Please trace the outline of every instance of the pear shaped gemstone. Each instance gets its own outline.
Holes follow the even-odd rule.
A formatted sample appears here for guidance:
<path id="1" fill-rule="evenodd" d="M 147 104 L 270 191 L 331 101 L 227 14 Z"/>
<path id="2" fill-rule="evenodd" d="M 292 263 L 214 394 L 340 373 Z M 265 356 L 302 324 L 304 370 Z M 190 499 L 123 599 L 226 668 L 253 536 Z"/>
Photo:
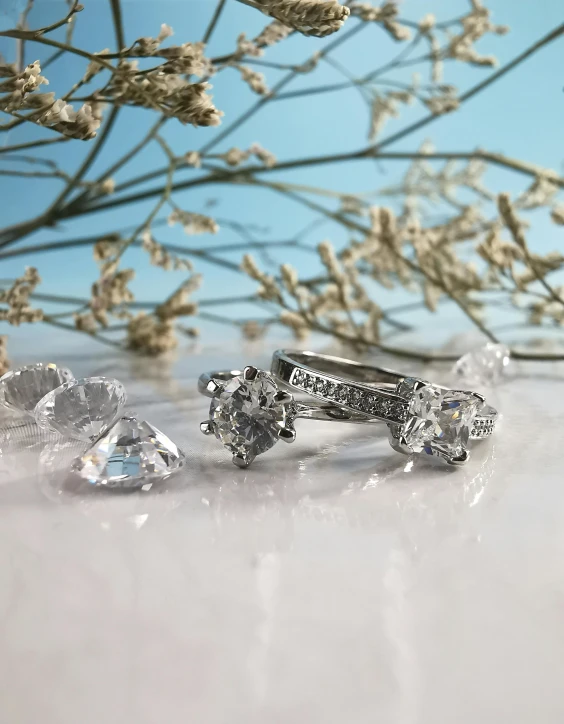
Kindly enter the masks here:
<path id="1" fill-rule="evenodd" d="M 91 484 L 101 486 L 130 488 L 143 486 L 168 477 L 182 466 L 185 459 L 184 455 L 175 444 L 159 430 L 145 421 L 139 421 L 133 417 L 122 417 L 93 444 L 85 453 L 74 460 L 71 466 L 72 472 Z"/>

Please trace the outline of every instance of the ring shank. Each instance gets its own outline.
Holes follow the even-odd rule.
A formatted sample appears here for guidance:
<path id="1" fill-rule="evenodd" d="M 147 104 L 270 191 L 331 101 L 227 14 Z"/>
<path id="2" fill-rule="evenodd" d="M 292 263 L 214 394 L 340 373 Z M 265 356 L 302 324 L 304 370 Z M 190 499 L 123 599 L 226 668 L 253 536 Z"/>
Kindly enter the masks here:
<path id="1" fill-rule="evenodd" d="M 331 356 L 306 351 L 278 350 L 273 355 L 271 372 L 280 381 L 292 388 L 304 391 L 325 401 L 388 423 L 403 423 L 409 415 L 409 400 L 395 389 L 407 377 L 399 373 L 391 370 Z M 490 435 L 493 431 L 498 415 L 496 410 L 491 406 L 484 404 L 475 419 L 470 432 L 471 439 L 481 439 Z"/>

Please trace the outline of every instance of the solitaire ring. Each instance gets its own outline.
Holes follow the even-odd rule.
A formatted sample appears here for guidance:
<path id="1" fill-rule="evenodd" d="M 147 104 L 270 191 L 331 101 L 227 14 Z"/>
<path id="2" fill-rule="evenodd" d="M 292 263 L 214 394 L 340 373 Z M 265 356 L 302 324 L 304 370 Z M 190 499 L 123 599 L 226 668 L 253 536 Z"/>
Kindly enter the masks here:
<path id="1" fill-rule="evenodd" d="M 494 431 L 498 415 L 494 408 L 486 404 L 485 398 L 477 392 L 448 389 L 419 378 L 406 376 L 394 371 L 331 356 L 302 351 L 278 350 L 273 355 L 271 370 L 273 377 L 283 385 L 308 394 L 349 412 L 388 424 L 390 444 L 397 451 L 405 454 L 422 453 L 437 457 L 451 465 L 464 465 L 469 460 L 469 441 L 489 437 Z"/>
<path id="2" fill-rule="evenodd" d="M 206 435 L 214 435 L 232 454 L 232 460 L 235 465 L 245 468 L 259 455 L 269 450 L 280 440 L 292 443 L 296 437 L 294 422 L 298 417 L 326 421 L 373 423 L 372 419 L 361 413 L 341 408 L 332 404 L 296 401 L 291 393 L 280 387 L 269 373 L 248 365 L 242 370 L 225 370 L 201 374 L 198 383 L 198 392 L 212 399 L 208 419 L 200 424 L 201 431 Z"/>

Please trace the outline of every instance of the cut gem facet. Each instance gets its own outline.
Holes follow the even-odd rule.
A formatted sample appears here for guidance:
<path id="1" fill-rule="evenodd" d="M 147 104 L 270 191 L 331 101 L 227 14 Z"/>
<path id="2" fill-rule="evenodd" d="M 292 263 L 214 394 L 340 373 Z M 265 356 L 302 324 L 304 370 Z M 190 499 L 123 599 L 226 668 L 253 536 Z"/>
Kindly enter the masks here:
<path id="1" fill-rule="evenodd" d="M 413 392 L 409 407 L 407 420 L 401 429 L 401 438 L 412 452 L 424 452 L 431 455 L 437 454 L 448 459 L 461 458 L 466 452 L 471 431 L 476 414 L 483 403 L 476 397 L 466 392 L 451 390 L 443 390 L 431 384 L 426 384 Z"/>
<path id="2" fill-rule="evenodd" d="M 168 477 L 183 465 L 185 456 L 173 442 L 159 430 L 148 423 L 131 417 L 122 417 L 96 441 L 85 453 L 74 460 L 71 466 L 72 472 L 91 484 L 112 487 L 140 487 Z"/>
<path id="3" fill-rule="evenodd" d="M 285 405 L 275 399 L 278 389 L 272 377 L 267 372 L 259 371 L 253 380 L 248 380 L 239 375 L 226 383 L 220 394 L 212 400 L 210 408 L 210 420 L 213 426 L 213 431 L 218 440 L 235 455 L 239 455 L 248 463 L 255 457 L 273 447 L 278 440 L 279 432 L 286 419 Z"/>
<path id="4" fill-rule="evenodd" d="M 0 404 L 7 408 L 32 415 L 37 404 L 45 395 L 66 382 L 75 378 L 69 369 L 62 367 L 58 367 L 54 364 L 39 363 L 9 371 L 0 378 Z"/>
<path id="5" fill-rule="evenodd" d="M 122 412 L 126 401 L 125 387 L 117 380 L 100 377 L 93 377 L 67 382 L 43 397 L 37 405 L 35 411 L 35 418 L 40 427 L 58 432 L 62 435 L 86 441 L 94 440 L 112 425 Z"/>

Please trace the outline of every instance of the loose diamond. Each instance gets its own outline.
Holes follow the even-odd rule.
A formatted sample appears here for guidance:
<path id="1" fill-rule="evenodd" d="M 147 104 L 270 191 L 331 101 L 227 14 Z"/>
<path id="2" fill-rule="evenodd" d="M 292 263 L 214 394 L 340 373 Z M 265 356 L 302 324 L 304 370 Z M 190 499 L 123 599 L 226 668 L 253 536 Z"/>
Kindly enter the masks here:
<path id="1" fill-rule="evenodd" d="M 487 386 L 493 386 L 499 383 L 510 360 L 510 353 L 509 348 L 502 344 L 489 343 L 479 349 L 474 350 L 462 356 L 456 363 L 453 369 L 454 374 L 468 383 Z"/>
<path id="2" fill-rule="evenodd" d="M 210 418 L 215 436 L 235 455 L 239 455 L 248 462 L 258 455 L 267 451 L 278 441 L 278 433 L 285 420 L 286 413 L 283 404 L 275 400 L 278 389 L 272 377 L 267 373 L 259 371 L 253 379 L 246 379 L 242 376 L 235 377 L 227 383 L 220 394 L 212 400 L 210 408 Z"/>
<path id="3" fill-rule="evenodd" d="M 125 389 L 119 381 L 101 377 L 93 377 L 68 382 L 49 393 L 39 402 L 35 410 L 35 418 L 40 427 L 53 430 L 63 435 L 87 441 L 96 440 L 120 416 L 126 401 Z"/>
<path id="4" fill-rule="evenodd" d="M 470 432 L 477 412 L 482 403 L 475 397 L 464 392 L 450 390 L 444 391 L 428 383 L 414 392 L 409 408 L 409 416 L 403 427 L 402 434 L 404 441 L 413 452 L 437 453 L 453 459 L 460 458 L 467 448 Z"/>
<path id="5" fill-rule="evenodd" d="M 47 394 L 69 380 L 75 379 L 69 369 L 50 364 L 37 363 L 33 365 L 22 367 L 8 372 L 0 378 L 0 404 L 9 409 L 32 414 L 38 402 Z"/>
<path id="6" fill-rule="evenodd" d="M 184 461 L 184 455 L 174 443 L 160 431 L 145 421 L 139 421 L 135 418 L 122 417 L 82 455 L 75 459 L 71 466 L 71 471 L 91 484 L 112 487 L 138 487 L 166 478 L 181 467 Z"/>

